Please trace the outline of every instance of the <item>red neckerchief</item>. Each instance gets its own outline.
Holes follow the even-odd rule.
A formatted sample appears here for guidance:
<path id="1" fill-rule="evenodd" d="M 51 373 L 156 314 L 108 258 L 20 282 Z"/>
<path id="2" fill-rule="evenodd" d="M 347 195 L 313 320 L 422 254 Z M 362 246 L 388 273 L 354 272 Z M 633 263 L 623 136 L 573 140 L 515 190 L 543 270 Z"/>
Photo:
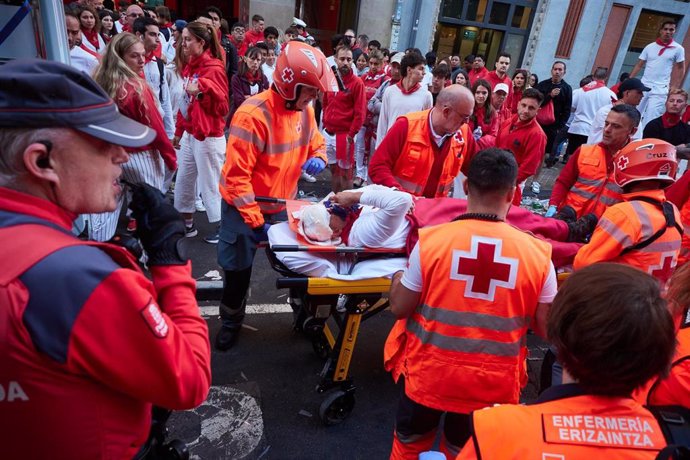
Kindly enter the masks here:
<path id="1" fill-rule="evenodd" d="M 91 55 L 100 60 L 101 56 L 99 53 L 92 50 L 88 48 L 82 43 L 80 46 L 81 50 L 82 49 Z"/>
<path id="2" fill-rule="evenodd" d="M 88 31 L 84 29 L 82 29 L 82 33 L 93 46 L 97 51 L 99 48 L 98 32 L 94 29 Z"/>
<path id="3" fill-rule="evenodd" d="M 345 225 L 342 231 L 341 236 L 342 241 L 347 245 L 349 244 L 349 236 L 353 225 L 357 218 L 360 216 L 362 209 L 360 206 L 358 209 L 348 214 Z"/>
<path id="4" fill-rule="evenodd" d="M 255 84 L 260 84 L 262 80 L 262 75 L 258 70 L 254 75 L 250 72 L 245 72 L 244 76 L 251 86 Z"/>
<path id="5" fill-rule="evenodd" d="M 658 56 L 662 55 L 666 49 L 671 49 L 675 48 L 675 46 L 673 40 L 672 40 L 667 44 L 663 42 L 660 38 L 657 38 L 656 41 L 657 44 L 662 47 L 658 52 Z"/>
<path id="6" fill-rule="evenodd" d="M 156 61 L 156 57 L 154 53 L 155 52 L 148 53 L 150 54 L 145 55 L 145 64 L 148 64 L 149 62 Z"/>
<path id="7" fill-rule="evenodd" d="M 410 90 L 406 90 L 403 86 L 402 83 L 402 79 L 395 85 L 399 88 L 403 95 L 409 95 L 415 92 L 421 87 L 420 83 L 416 83 Z"/>
<path id="8" fill-rule="evenodd" d="M 173 24 L 172 22 L 168 22 L 164 24 L 163 28 L 168 28 L 168 29 L 172 28 Z"/>
<path id="9" fill-rule="evenodd" d="M 680 114 L 671 114 L 667 112 L 665 112 L 662 116 L 661 115 L 663 127 L 667 129 L 671 128 L 680 123 L 681 119 L 681 118 Z"/>
<path id="10" fill-rule="evenodd" d="M 594 80 L 582 88 L 584 92 L 592 91 L 593 90 L 598 89 L 605 86 L 605 82 L 601 81 Z"/>

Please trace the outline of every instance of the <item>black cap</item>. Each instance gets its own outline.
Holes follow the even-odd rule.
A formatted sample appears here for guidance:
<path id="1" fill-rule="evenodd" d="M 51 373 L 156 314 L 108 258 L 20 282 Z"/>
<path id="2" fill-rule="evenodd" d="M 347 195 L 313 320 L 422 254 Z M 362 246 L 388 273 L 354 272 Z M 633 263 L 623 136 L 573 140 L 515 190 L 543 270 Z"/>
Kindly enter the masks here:
<path id="1" fill-rule="evenodd" d="M 127 147 L 141 147 L 150 144 L 157 135 L 154 130 L 119 113 L 117 105 L 97 83 L 86 74 L 59 62 L 34 59 L 16 59 L 0 67 L 0 128 L 34 128 L 65 127 L 75 129 L 110 143 Z"/>
<path id="2" fill-rule="evenodd" d="M 631 90 L 639 90 L 643 92 L 652 90 L 643 84 L 640 79 L 634 78 L 628 78 L 620 84 L 618 91 L 622 94 L 624 91 Z"/>

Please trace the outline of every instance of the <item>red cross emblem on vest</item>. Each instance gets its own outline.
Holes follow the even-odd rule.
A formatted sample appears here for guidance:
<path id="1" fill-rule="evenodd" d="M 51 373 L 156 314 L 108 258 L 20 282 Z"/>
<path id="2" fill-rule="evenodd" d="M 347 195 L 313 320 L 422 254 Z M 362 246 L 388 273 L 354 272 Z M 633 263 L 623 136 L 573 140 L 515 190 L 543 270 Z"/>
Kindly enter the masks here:
<path id="1" fill-rule="evenodd" d="M 672 251 L 662 253 L 660 262 L 658 265 L 650 266 L 649 269 L 649 274 L 656 278 L 665 284 L 670 278 L 677 264 L 676 252 Z"/>
<path id="2" fill-rule="evenodd" d="M 617 166 L 619 170 L 624 170 L 627 166 L 629 163 L 629 158 L 626 156 L 621 156 L 618 161 Z"/>
<path id="3" fill-rule="evenodd" d="M 454 280 L 466 281 L 464 297 L 494 301 L 496 289 L 500 287 L 511 289 L 515 287 L 519 263 L 519 259 L 502 256 L 502 239 L 479 236 L 472 236 L 470 251 L 453 250 L 450 278 Z"/>
<path id="4" fill-rule="evenodd" d="M 290 68 L 285 68 L 282 73 L 281 77 L 283 81 L 287 83 L 291 83 L 293 81 L 294 77 L 294 71 Z"/>

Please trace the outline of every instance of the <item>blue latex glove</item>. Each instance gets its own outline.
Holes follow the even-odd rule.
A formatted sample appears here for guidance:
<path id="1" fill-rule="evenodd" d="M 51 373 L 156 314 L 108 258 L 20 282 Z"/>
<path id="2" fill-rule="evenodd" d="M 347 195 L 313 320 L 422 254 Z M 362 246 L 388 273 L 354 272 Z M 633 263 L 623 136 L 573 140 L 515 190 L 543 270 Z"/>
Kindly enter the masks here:
<path id="1" fill-rule="evenodd" d="M 268 229 L 272 226 L 269 224 L 264 222 L 263 226 L 258 227 L 253 229 L 253 233 L 256 244 L 257 243 L 268 241 L 268 233 L 267 235 Z"/>
<path id="2" fill-rule="evenodd" d="M 302 168 L 307 174 L 314 175 L 318 174 L 323 171 L 326 165 L 324 161 L 319 158 L 310 158 L 303 164 Z"/>
<path id="3" fill-rule="evenodd" d="M 545 215 L 545 217 L 549 218 L 555 216 L 555 215 L 557 212 L 557 207 L 554 205 L 550 205 Z"/>

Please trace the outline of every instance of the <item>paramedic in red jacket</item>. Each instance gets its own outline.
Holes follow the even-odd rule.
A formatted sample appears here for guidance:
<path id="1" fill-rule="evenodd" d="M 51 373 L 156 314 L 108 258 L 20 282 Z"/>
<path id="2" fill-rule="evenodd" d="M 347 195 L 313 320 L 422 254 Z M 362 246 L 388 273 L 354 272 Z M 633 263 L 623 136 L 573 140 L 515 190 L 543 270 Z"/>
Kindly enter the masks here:
<path id="1" fill-rule="evenodd" d="M 205 400 L 211 383 L 208 329 L 198 310 L 190 264 L 177 249 L 184 236 L 184 221 L 158 190 L 148 185 L 135 185 L 131 207 L 138 224 L 137 233 L 148 256 L 151 281 L 140 270 L 135 259 L 123 248 L 105 243 L 80 241 L 69 232 L 77 214 L 113 211 L 123 190 L 118 179 L 129 156 L 123 147 L 135 148 L 151 143 L 156 132 L 120 114 L 114 102 L 89 76 L 61 63 L 26 58 L 5 64 L 0 75 L 0 236 L 7 244 L 0 245 L 0 328 L 0 409 L 2 458 L 20 459 L 85 459 L 132 458 L 141 451 L 151 428 L 152 405 L 175 409 L 191 409 Z"/>

